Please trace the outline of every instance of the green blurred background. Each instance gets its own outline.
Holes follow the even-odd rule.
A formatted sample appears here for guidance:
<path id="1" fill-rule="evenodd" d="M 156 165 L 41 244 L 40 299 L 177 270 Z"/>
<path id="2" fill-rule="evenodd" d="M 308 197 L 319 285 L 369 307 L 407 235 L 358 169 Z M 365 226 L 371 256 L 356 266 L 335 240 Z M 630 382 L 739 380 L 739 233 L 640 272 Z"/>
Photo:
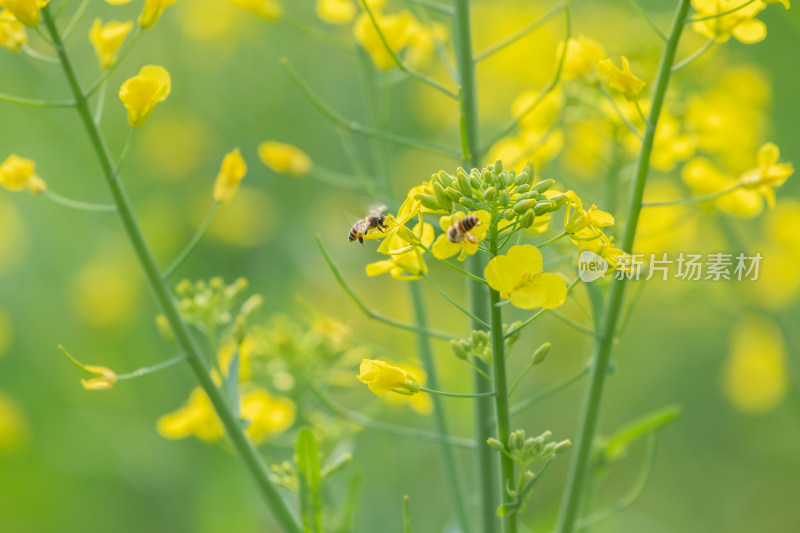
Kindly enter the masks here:
<path id="1" fill-rule="evenodd" d="M 183 403 L 195 380 L 183 366 L 100 392 L 83 391 L 76 371 L 55 350 L 62 343 L 83 361 L 125 372 L 173 356 L 154 326 L 155 306 L 115 215 L 68 210 L 38 197 L 0 190 L 0 312 L 10 328 L 0 328 L 0 394 L 17 414 L 0 457 L 0 530 L 9 532 L 274 531 L 269 515 L 234 454 L 194 439 L 167 441 L 156 434 L 155 420 Z M 318 92 L 345 116 L 368 122 L 363 74 L 348 30 L 320 23 L 310 1 L 285 3 L 291 17 L 334 39 L 309 33 L 285 21 L 264 21 L 221 0 L 183 0 L 169 8 L 154 30 L 148 31 L 109 83 L 103 126 L 113 150 L 118 151 L 129 132 L 116 88 L 146 64 L 160 64 L 170 71 L 174 90 L 136 137 L 122 175 L 159 262 L 165 266 L 189 238 L 211 204 L 211 189 L 223 154 L 239 146 L 251 169 L 236 200 L 222 210 L 205 240 L 179 274 L 190 279 L 245 276 L 266 301 L 261 317 L 277 312 L 299 315 L 297 296 L 350 326 L 363 338 L 382 346 L 397 359 L 414 359 L 415 337 L 368 321 L 344 295 L 321 260 L 313 235 L 320 233 L 346 277 L 373 308 L 398 319 L 411 320 L 407 286 L 390 278 L 365 278 L 363 265 L 380 259 L 371 246 L 348 245 L 343 236 L 372 200 L 361 193 L 274 174 L 257 160 L 256 147 L 264 140 L 287 142 L 303 148 L 319 166 L 351 172 L 334 128 L 306 102 L 277 62 L 285 54 Z M 800 433 L 798 299 L 769 306 L 733 283 L 653 284 L 648 286 L 616 350 L 617 372 L 609 379 L 600 428 L 606 434 L 663 405 L 681 404 L 684 415 L 661 433 L 655 469 L 643 495 L 632 508 L 591 529 L 598 532 L 791 532 L 800 530 Z M 400 531 L 402 494 L 410 495 L 415 532 L 440 531 L 448 527 L 447 494 L 437 446 L 365 431 L 357 440 L 347 476 L 362 476 L 362 488 L 356 522 L 358 531 Z M 3 103 L 0 107 L 0 160 L 10 153 L 37 160 L 37 173 L 59 194 L 87 201 L 109 201 L 102 175 L 74 110 L 25 108 Z M 748 47 L 732 41 L 680 75 L 689 88 L 709 65 L 756 64 L 772 87 L 765 138 L 780 145 L 785 162 L 800 158 L 797 47 L 800 42 L 800 14 L 773 6 L 760 15 L 770 30 L 766 41 Z M 726 399 L 721 382 L 732 331 L 752 312 L 770 318 L 781 327 L 788 356 L 788 390 L 779 405 L 758 415 L 740 412 Z M 557 19 L 479 68 L 482 132 L 486 137 L 508 119 L 510 102 L 522 91 L 541 88 L 550 75 L 563 24 Z M 645 80 L 650 80 L 660 43 L 626 3 L 575 2 L 573 30 L 601 41 L 612 58 L 624 54 L 639 59 Z M 456 106 L 407 79 L 386 89 L 389 130 L 457 146 Z M 548 339 L 554 347 L 547 361 L 526 383 L 530 392 L 573 373 L 589 358 L 591 341 L 550 316 L 525 332 L 512 368 L 525 366 L 526 351 Z M 4 50 L 0 54 L 0 92 L 63 100 L 68 92 L 59 69 Z M 547 10 L 546 2 L 475 2 L 478 50 Z M 535 434 L 549 428 L 557 438 L 573 438 L 582 386 L 577 385 L 527 411 L 513 423 Z M 94 16 L 125 20 L 137 16 L 141 2 L 114 6 L 94 1 L 68 43 L 84 86 L 97 76 L 97 63 L 86 36 Z M 440 169 L 455 170 L 455 162 L 419 151 L 389 147 L 393 192 L 399 196 Z M 568 461 L 559 460 L 538 487 L 523 523 L 532 530 L 547 531 L 553 524 Z M 643 452 L 637 447 L 595 486 L 595 506 L 611 505 L 632 484 Z M 434 344 L 443 389 L 465 391 L 472 378 L 443 342 Z M 425 295 L 434 327 L 463 333 L 466 321 L 432 290 Z M 732 248 L 709 228 L 719 215 L 703 212 L 694 221 L 701 235 L 689 251 L 718 251 Z M 555 159 L 541 174 L 577 184 L 580 194 L 599 199 L 602 183 L 570 176 Z M 472 416 L 468 400 L 445 400 L 453 429 L 462 436 L 471 434 Z M 754 252 L 762 243 L 762 218 L 728 222 Z M 431 264 L 431 273 L 454 297 L 464 300 L 464 283 L 441 265 Z M 407 409 L 382 411 L 394 422 L 430 428 L 431 421 Z M 286 439 L 262 447 L 269 463 L 291 456 Z M 354 380 L 353 393 L 344 403 L 380 402 Z M 665 28 L 672 8 L 655 1 L 646 6 Z M 780 199 L 800 197 L 796 176 L 777 192 Z M 458 457 L 472 487 L 473 460 L 466 452 Z M 704 42 L 688 30 L 686 53 Z M 358 148 L 369 159 L 369 145 L 359 138 Z M 680 182 L 676 172 L 656 176 Z M 47 49 L 34 34 L 31 46 Z"/>

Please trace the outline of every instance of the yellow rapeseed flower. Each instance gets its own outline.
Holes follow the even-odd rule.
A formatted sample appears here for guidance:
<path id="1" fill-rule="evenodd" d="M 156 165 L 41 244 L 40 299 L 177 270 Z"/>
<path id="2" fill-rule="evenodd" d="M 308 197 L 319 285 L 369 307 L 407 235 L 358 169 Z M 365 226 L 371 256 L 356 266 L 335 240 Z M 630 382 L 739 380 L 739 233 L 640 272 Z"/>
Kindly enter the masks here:
<path id="1" fill-rule="evenodd" d="M 356 6 L 353 0 L 317 0 L 316 5 L 316 12 L 319 18 L 325 22 L 331 24 L 348 24 L 355 18 L 356 10 Z"/>
<path id="2" fill-rule="evenodd" d="M 556 274 L 542 272 L 543 258 L 538 248 L 532 245 L 519 245 L 511 248 L 506 255 L 496 256 L 490 260 L 484 272 L 485 277 L 491 288 L 499 292 L 503 298 L 510 299 L 513 305 L 522 309 L 545 308 L 552 308 L 557 307 L 564 303 L 567 292 L 566 284 L 562 278 Z"/>
<path id="3" fill-rule="evenodd" d="M 389 231 L 377 250 L 389 256 L 389 259 L 379 261 L 371 263 L 366 266 L 366 275 L 371 276 L 377 276 L 388 272 L 394 279 L 409 281 L 419 279 L 423 273 L 427 274 L 428 270 L 423 258 L 424 251 L 414 243 L 420 243 L 429 248 L 434 240 L 434 227 L 427 223 L 416 224 L 410 231 L 405 225 L 399 224 Z M 390 226 L 397 224 L 390 219 Z"/>
<path id="4" fill-rule="evenodd" d="M 403 369 L 381 360 L 376 360 L 364 359 L 360 366 L 360 373 L 357 377 L 363 383 L 367 384 L 370 390 L 376 395 L 381 396 L 389 392 L 394 392 L 405 395 L 412 395 L 419 392 L 419 384 L 417 380 Z"/>
<path id="5" fill-rule="evenodd" d="M 564 226 L 565 231 L 573 236 L 587 229 L 588 233 L 596 235 L 599 228 L 610 226 L 614 224 L 614 219 L 612 215 L 599 209 L 593 204 L 588 210 L 584 210 L 582 202 L 575 192 L 570 190 L 564 194 L 570 199 L 566 206 Z"/>
<path id="6" fill-rule="evenodd" d="M 711 161 L 702 157 L 694 157 L 683 166 L 681 173 L 683 181 L 699 195 L 704 195 L 716 193 L 732 187 L 736 184 L 735 179 L 729 176 L 716 167 Z M 713 204 L 723 212 L 742 218 L 751 218 L 760 214 L 763 210 L 763 201 L 759 193 L 755 191 L 740 188 L 713 200 Z"/>
<path id="7" fill-rule="evenodd" d="M 430 394 L 414 394 L 410 396 L 403 394 L 391 394 L 384 397 L 388 404 L 400 406 L 406 405 L 410 407 L 420 415 L 429 415 L 433 410 L 433 402 Z M 423 369 L 413 365 L 405 364 L 396 364 L 395 366 L 405 371 L 409 376 L 413 377 L 421 388 L 427 382 L 427 374 Z"/>
<path id="8" fill-rule="evenodd" d="M 286 174 L 295 177 L 301 177 L 305 175 L 311 170 L 312 162 L 309 156 L 304 152 L 295 146 L 278 142 L 268 141 L 260 144 L 258 148 L 259 157 L 263 163 L 275 172 L 281 174 Z"/>
<path id="9" fill-rule="evenodd" d="M 139 23 L 142 28 L 150 28 L 156 24 L 165 9 L 177 1 L 178 0 L 145 0 L 145 5 L 139 19 Z"/>
<path id="10" fill-rule="evenodd" d="M 767 6 L 762 0 L 756 0 L 738 8 L 745 3 L 740 0 L 692 0 L 692 4 L 697 12 L 697 18 L 714 17 L 691 24 L 694 30 L 704 36 L 715 39 L 719 42 L 725 42 L 732 36 L 744 44 L 751 44 L 763 40 L 766 36 L 766 27 L 764 23 L 754 17 Z M 731 13 L 720 16 L 714 16 L 733 10 L 738 7 Z"/>
<path id="11" fill-rule="evenodd" d="M 89 38 L 94 48 L 99 61 L 101 69 L 106 69 L 116 62 L 118 52 L 128 35 L 132 30 L 134 26 L 133 22 L 125 22 L 111 21 L 105 24 L 98 18 L 94 22 L 89 34 Z"/>
<path id="12" fill-rule="evenodd" d="M 110 369 L 105 367 L 99 366 L 86 365 L 84 369 L 96 375 L 89 379 L 81 379 L 81 385 L 87 390 L 106 390 L 111 388 L 117 381 L 117 375 Z"/>
<path id="13" fill-rule="evenodd" d="M 609 83 L 611 87 L 622 92 L 627 100 L 631 101 L 636 100 L 646 84 L 631 72 L 629 61 L 625 56 L 621 56 L 622 69 L 620 69 L 609 59 L 604 59 L 597 62 L 597 69 L 600 76 L 609 79 Z"/>
<path id="14" fill-rule="evenodd" d="M 164 101 L 171 92 L 171 81 L 169 73 L 162 66 L 148 65 L 142 68 L 137 76 L 130 78 L 124 82 L 118 95 L 128 111 L 128 121 L 131 126 L 138 128 L 143 126 L 152 112 L 156 104 Z"/>
<path id="15" fill-rule="evenodd" d="M 283 6 L 275 0 L 230 0 L 231 3 L 241 8 L 251 12 L 267 20 L 274 20 L 280 18 L 283 13 Z"/>
<path id="16" fill-rule="evenodd" d="M 774 207 L 775 203 L 775 195 L 774 188 L 782 186 L 788 178 L 794 171 L 792 163 L 778 163 L 780 155 L 779 149 L 775 144 L 770 142 L 763 145 L 759 150 L 757 158 L 758 164 L 758 168 L 750 170 L 741 176 L 740 180 L 746 189 L 757 190 L 765 199 L 769 208 Z"/>
<path id="17" fill-rule="evenodd" d="M 213 195 L 215 201 L 219 202 L 226 203 L 233 199 L 239 188 L 240 183 L 247 171 L 247 166 L 242 157 L 238 147 L 231 152 L 226 154 L 221 165 L 221 168 L 215 183 Z"/>
<path id="18" fill-rule="evenodd" d="M 728 400 L 739 410 L 752 414 L 760 414 L 770 411 L 779 405 L 787 393 L 788 383 L 786 364 L 787 354 L 781 331 L 774 323 L 757 316 L 749 316 L 736 325 L 731 340 L 731 349 L 723 371 L 723 387 Z"/>
<path id="19" fill-rule="evenodd" d="M 373 14 L 390 48 L 397 54 L 405 53 L 405 62 L 414 67 L 420 67 L 433 55 L 436 41 L 443 42 L 447 39 L 447 31 L 443 26 L 436 24 L 429 27 L 422 24 L 411 13 L 406 10 L 390 14 L 383 14 L 373 9 Z M 365 11 L 356 20 L 353 27 L 353 33 L 356 40 L 370 55 L 375 65 L 380 69 L 387 70 L 396 65 L 369 16 Z"/>
<path id="20" fill-rule="evenodd" d="M 209 398 L 202 388 L 196 387 L 190 394 L 189 399 L 186 405 L 171 413 L 166 414 L 158 419 L 157 428 L 159 434 L 168 439 L 181 439 L 194 435 L 207 442 L 212 442 L 220 439 L 224 434 L 224 429 L 216 414 Z"/>
<path id="21" fill-rule="evenodd" d="M 24 25 L 15 18 L 11 12 L 7 10 L 3 10 L 0 14 L 0 46 L 1 46 L 13 51 L 18 51 L 27 44 L 28 40 L 26 31 Z"/>
<path id="22" fill-rule="evenodd" d="M 38 26 L 41 21 L 41 8 L 47 5 L 48 0 L 0 0 L 0 7 L 4 8 L 14 15 L 18 21 L 26 26 L 33 27 Z"/>
<path id="23" fill-rule="evenodd" d="M 578 38 L 572 38 L 567 41 L 567 48 L 561 75 L 566 80 L 573 80 L 588 75 L 592 70 L 592 66 L 606 56 L 606 52 L 602 45 L 592 39 L 588 38 L 583 35 L 579 35 Z M 560 57 L 563 52 L 564 42 L 559 43 L 556 57 Z"/>
<path id="24" fill-rule="evenodd" d="M 0 185 L 11 191 L 16 191 L 27 190 L 33 194 L 38 194 L 46 189 L 46 183 L 39 177 L 35 173 L 35 162 L 31 160 L 22 158 L 12 153 L 0 166 Z"/>
<path id="25" fill-rule="evenodd" d="M 458 211 L 451 215 L 441 217 L 440 222 L 441 228 L 445 231 L 435 241 L 430 249 L 432 253 L 436 258 L 445 259 L 460 253 L 458 260 L 463 261 L 469 255 L 475 254 L 478 250 L 479 244 L 485 237 L 490 225 L 491 219 L 491 215 L 488 211 L 480 210 L 475 212 L 465 213 Z M 474 215 L 478 217 L 479 224 L 470 230 L 469 235 L 473 238 L 465 238 L 459 242 L 455 243 L 451 242 L 448 238 L 447 231 L 454 224 L 469 215 Z"/>
<path id="26" fill-rule="evenodd" d="M 257 388 L 242 394 L 240 411 L 241 417 L 250 422 L 244 432 L 254 444 L 261 444 L 267 437 L 284 432 L 294 424 L 296 413 L 296 405 L 291 400 L 281 397 L 275 397 L 262 388 Z"/>

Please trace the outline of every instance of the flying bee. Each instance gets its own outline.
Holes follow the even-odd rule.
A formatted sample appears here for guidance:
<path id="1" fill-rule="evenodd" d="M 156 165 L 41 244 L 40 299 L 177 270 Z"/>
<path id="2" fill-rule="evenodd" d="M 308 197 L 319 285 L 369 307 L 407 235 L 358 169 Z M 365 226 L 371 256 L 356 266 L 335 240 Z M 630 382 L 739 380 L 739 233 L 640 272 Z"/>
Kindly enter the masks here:
<path id="1" fill-rule="evenodd" d="M 448 240 L 453 243 L 459 243 L 465 240 L 471 243 L 478 243 L 477 238 L 468 232 L 481 223 L 476 215 L 469 215 L 459 220 L 448 228 L 447 235 Z"/>
<path id="2" fill-rule="evenodd" d="M 350 242 L 357 240 L 363 245 L 363 236 L 372 231 L 378 231 L 382 233 L 389 228 L 386 221 L 386 216 L 380 214 L 386 209 L 386 205 L 377 205 L 370 209 L 366 217 L 357 221 L 349 231 L 348 238 Z"/>

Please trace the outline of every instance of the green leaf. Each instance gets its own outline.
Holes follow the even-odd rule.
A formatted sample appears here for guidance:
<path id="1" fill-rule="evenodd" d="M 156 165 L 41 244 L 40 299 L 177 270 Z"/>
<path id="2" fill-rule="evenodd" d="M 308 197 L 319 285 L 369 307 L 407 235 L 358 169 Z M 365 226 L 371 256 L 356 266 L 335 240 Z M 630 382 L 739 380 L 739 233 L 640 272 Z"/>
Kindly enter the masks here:
<path id="1" fill-rule="evenodd" d="M 313 533 L 322 533 L 322 507 L 321 490 L 320 461 L 317 443 L 312 431 L 308 428 L 304 428 L 299 431 L 296 446 L 297 463 L 300 503 L 304 532 Z"/>
<path id="2" fill-rule="evenodd" d="M 645 416 L 625 426 L 612 437 L 607 443 L 602 451 L 602 459 L 607 462 L 613 461 L 625 455 L 628 449 L 631 445 L 645 436 L 667 425 L 679 416 L 683 410 L 678 406 L 668 406 Z"/>

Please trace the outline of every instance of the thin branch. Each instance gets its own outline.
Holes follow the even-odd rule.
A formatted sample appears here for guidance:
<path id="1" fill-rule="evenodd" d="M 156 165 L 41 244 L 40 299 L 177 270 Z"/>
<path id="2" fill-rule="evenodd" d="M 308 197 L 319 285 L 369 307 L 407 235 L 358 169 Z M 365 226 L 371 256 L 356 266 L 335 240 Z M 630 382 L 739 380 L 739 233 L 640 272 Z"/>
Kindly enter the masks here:
<path id="1" fill-rule="evenodd" d="M 427 274 L 423 273 L 422 277 L 438 292 L 455 307 L 463 313 L 468 317 L 474 321 L 488 328 L 489 327 L 488 323 L 477 317 L 470 312 L 462 306 L 451 297 L 442 289 L 438 285 L 433 282 Z"/>
<path id="2" fill-rule="evenodd" d="M 67 41 L 69 37 L 90 3 L 90 0 L 83 0 L 76 10 L 62 34 L 62 40 Z"/>
<path id="3" fill-rule="evenodd" d="M 566 2 L 558 2 L 545 14 L 538 19 L 534 21 L 475 55 L 474 61 L 479 62 L 512 45 L 527 36 L 553 18 L 566 8 Z M 563 46 L 567 46 L 566 40 Z"/>
<path id="4" fill-rule="evenodd" d="M 441 391 L 433 390 L 424 387 L 420 387 L 420 392 L 424 392 L 448 397 L 461 398 L 475 398 L 496 397 L 496 392 L 478 393 L 457 393 Z"/>
<path id="5" fill-rule="evenodd" d="M 168 280 L 189 256 L 199 243 L 215 216 L 219 209 L 221 204 L 217 201 L 212 206 L 206 217 L 188 243 L 185 247 L 167 269 L 163 272 L 162 277 L 164 280 Z"/>
<path id="6" fill-rule="evenodd" d="M 589 366 L 585 366 L 581 371 L 576 374 L 556 383 L 521 401 L 511 407 L 511 414 L 515 415 L 527 409 L 545 398 L 550 396 L 568 387 L 581 379 L 589 373 Z"/>
<path id="7" fill-rule="evenodd" d="M 566 26 L 564 40 L 565 45 L 561 52 L 553 78 L 549 84 L 539 94 L 518 116 L 513 118 L 480 149 L 480 155 L 485 156 L 494 144 L 514 131 L 519 125 L 526 115 L 534 110 L 544 99 L 547 95 L 555 89 L 559 82 L 561 77 L 568 47 L 567 44 L 571 36 L 571 24 L 569 8 L 565 6 L 563 10 L 565 17 L 565 24 Z"/>
<path id="8" fill-rule="evenodd" d="M 550 310 L 552 315 L 564 323 L 583 333 L 593 337 L 597 337 L 597 332 L 593 329 L 587 326 L 583 325 L 567 316 L 561 313 L 554 309 Z"/>
<path id="9" fill-rule="evenodd" d="M 41 196 L 42 196 L 56 203 L 70 208 L 87 211 L 106 212 L 116 212 L 117 208 L 116 205 L 106 204 L 97 204 L 74 200 L 65 197 L 46 189 L 41 192 Z"/>
<path id="10" fill-rule="evenodd" d="M 367 317 L 397 328 L 418 333 L 422 333 L 430 337 L 446 340 L 451 340 L 456 338 L 452 335 L 413 325 L 405 324 L 383 316 L 373 311 L 360 299 L 346 282 L 342 276 L 329 253 L 323 244 L 319 235 L 316 235 L 316 240 L 319 248 L 326 262 L 341 288 L 346 292 Z"/>
<path id="11" fill-rule="evenodd" d="M 713 47 L 716 41 L 716 37 L 712 37 L 701 47 L 683 60 L 673 66 L 671 70 L 674 73 L 688 65 L 700 57 Z"/>
<path id="12" fill-rule="evenodd" d="M 20 97 L 0 93 L 0 101 L 35 107 L 54 107 L 58 108 L 73 107 L 75 106 L 75 100 L 55 101 L 50 101 Z"/>
<path id="13" fill-rule="evenodd" d="M 446 265 L 473 280 L 488 286 L 488 282 L 484 279 L 477 276 L 461 268 L 447 260 L 435 256 L 430 248 L 421 243 L 416 245 L 423 249 L 440 262 Z"/>
<path id="14" fill-rule="evenodd" d="M 412 77 L 446 95 L 455 100 L 458 100 L 458 94 L 448 89 L 435 80 L 425 75 L 405 64 L 405 63 L 391 47 L 379 24 L 377 19 L 368 4 L 366 0 L 360 0 L 363 8 L 367 13 L 387 52 L 398 67 Z"/>
<path id="15" fill-rule="evenodd" d="M 739 10 L 756 1 L 757 0 L 749 0 L 744 3 L 738 6 L 728 10 L 721 12 L 712 15 L 694 18 L 690 18 L 685 21 L 688 23 L 693 23 L 712 19 L 722 17 L 735 12 Z"/>
<path id="16" fill-rule="evenodd" d="M 281 64 L 298 87 L 311 104 L 335 125 L 343 130 L 362 135 L 382 139 L 400 145 L 428 151 L 448 156 L 455 159 L 460 159 L 460 153 L 455 150 L 415 139 L 379 130 L 357 122 L 347 120 L 317 95 L 300 75 L 285 55 L 280 60 Z"/>
<path id="17" fill-rule="evenodd" d="M 454 14 L 454 10 L 452 6 L 431 0 L 405 0 L 406 2 L 429 9 L 430 10 L 444 15 L 451 16 Z"/>
<path id="18" fill-rule="evenodd" d="M 701 203 L 713 200 L 730 193 L 742 187 L 742 183 L 736 183 L 736 184 L 717 192 L 699 196 L 675 200 L 655 202 L 647 202 L 642 204 L 642 208 L 651 207 L 658 207 L 690 204 L 697 203 Z"/>
<path id="19" fill-rule="evenodd" d="M 59 60 L 56 58 L 42 53 L 34 49 L 27 45 L 26 45 L 21 49 L 25 54 L 34 59 L 45 63 L 54 64 L 59 64 Z"/>
<path id="20" fill-rule="evenodd" d="M 598 81 L 595 86 L 604 98 L 606 98 L 611 104 L 616 113 L 622 122 L 640 141 L 643 139 L 643 135 L 622 111 L 613 95 L 611 94 L 603 84 Z"/>
<path id="21" fill-rule="evenodd" d="M 636 0 L 630 0 L 630 3 L 635 10 L 645 19 L 648 24 L 657 34 L 665 43 L 668 39 L 668 38 L 661 29 L 657 26 L 653 20 L 641 7 Z"/>
<path id="22" fill-rule="evenodd" d="M 538 311 L 533 315 L 518 325 L 517 327 L 509 329 L 509 331 L 505 334 L 505 338 L 508 338 L 515 334 L 530 324 L 546 312 L 549 310 L 544 308 Z M 576 277 L 574 281 L 566 288 L 568 295 L 580 279 L 579 277 Z"/>
<path id="23" fill-rule="evenodd" d="M 120 381 L 134 379 L 146 375 L 154 373 L 186 361 L 187 357 L 185 354 L 180 354 L 157 364 L 147 367 L 143 367 L 129 373 L 117 375 L 117 381 Z"/>
<path id="24" fill-rule="evenodd" d="M 143 28 L 137 24 L 132 37 L 126 44 L 121 51 L 116 61 L 102 72 L 100 76 L 96 79 L 85 93 L 85 97 L 88 98 L 96 92 L 118 67 L 132 50 L 136 43 L 143 33 Z"/>

